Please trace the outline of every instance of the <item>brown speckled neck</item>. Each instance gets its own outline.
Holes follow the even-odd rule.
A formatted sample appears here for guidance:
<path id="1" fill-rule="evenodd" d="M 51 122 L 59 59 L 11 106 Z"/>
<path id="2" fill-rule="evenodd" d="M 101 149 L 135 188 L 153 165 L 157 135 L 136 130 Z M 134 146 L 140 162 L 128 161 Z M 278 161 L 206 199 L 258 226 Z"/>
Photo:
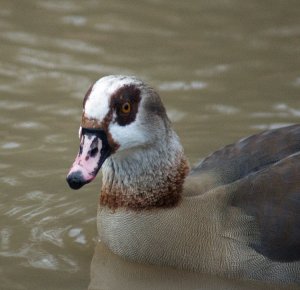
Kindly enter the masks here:
<path id="1" fill-rule="evenodd" d="M 125 186 L 119 186 L 115 184 L 110 185 L 108 184 L 103 184 L 100 196 L 100 205 L 108 207 L 110 209 L 115 210 L 119 208 L 123 208 L 136 211 L 147 210 L 158 208 L 166 208 L 175 207 L 180 202 L 183 185 L 185 178 L 189 171 L 189 165 L 185 158 L 182 156 L 177 167 L 170 169 L 169 172 L 165 172 L 163 182 L 155 180 L 155 175 L 153 180 L 151 183 L 151 187 L 145 188 L 140 188 L 137 183 L 136 188 L 129 188 Z"/>

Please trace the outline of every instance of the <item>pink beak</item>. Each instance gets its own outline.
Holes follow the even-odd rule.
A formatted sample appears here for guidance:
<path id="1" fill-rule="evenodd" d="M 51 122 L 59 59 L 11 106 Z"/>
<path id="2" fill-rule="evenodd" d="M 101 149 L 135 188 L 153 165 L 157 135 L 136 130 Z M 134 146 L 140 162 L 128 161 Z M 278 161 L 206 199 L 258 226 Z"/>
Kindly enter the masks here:
<path id="1" fill-rule="evenodd" d="M 96 176 L 103 163 L 110 154 L 110 148 L 107 142 L 107 138 L 105 132 L 101 130 L 95 129 L 91 129 L 83 128 L 82 133 L 80 137 L 80 148 L 77 156 L 67 176 L 67 181 L 69 185 L 72 189 L 79 189 L 84 185 L 92 181 Z"/>

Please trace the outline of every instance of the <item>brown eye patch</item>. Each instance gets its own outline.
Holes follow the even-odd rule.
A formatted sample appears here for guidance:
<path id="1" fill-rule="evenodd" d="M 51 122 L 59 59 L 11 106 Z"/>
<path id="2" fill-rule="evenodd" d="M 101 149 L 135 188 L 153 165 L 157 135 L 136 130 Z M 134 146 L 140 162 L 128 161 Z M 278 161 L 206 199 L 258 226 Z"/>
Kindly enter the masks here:
<path id="1" fill-rule="evenodd" d="M 112 96 L 111 103 L 112 107 L 116 112 L 116 122 L 121 126 L 125 126 L 131 123 L 135 120 L 137 112 L 138 112 L 139 103 L 141 98 L 140 95 L 140 89 L 138 88 L 134 85 L 126 85 L 122 87 Z"/>

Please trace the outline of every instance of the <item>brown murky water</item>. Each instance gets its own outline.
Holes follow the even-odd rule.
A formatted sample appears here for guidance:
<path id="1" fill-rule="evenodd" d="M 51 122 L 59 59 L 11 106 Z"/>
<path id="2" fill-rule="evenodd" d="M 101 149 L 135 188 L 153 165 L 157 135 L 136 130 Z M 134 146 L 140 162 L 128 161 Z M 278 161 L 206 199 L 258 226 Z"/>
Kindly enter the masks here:
<path id="1" fill-rule="evenodd" d="M 30 0 L 24 1 L 0 0 L 0 214 L 0 289 L 85 289 L 89 286 L 90 266 L 97 239 L 95 219 L 97 206 L 100 178 L 78 192 L 71 191 L 65 181 L 65 176 L 77 152 L 78 145 L 77 132 L 80 119 L 82 97 L 92 81 L 108 74 L 126 74 L 137 75 L 159 90 L 191 161 L 195 162 L 210 152 L 241 137 L 266 129 L 300 122 L 300 2 L 296 0 L 255 0 L 251 1 L 223 0 L 207 1 L 147 0 L 136 2 L 120 0 L 112 1 Z M 115 279 L 113 285 L 109 286 L 109 279 L 102 285 L 91 285 L 100 289 L 142 289 L 148 268 L 145 273 L 129 279 Z M 211 285 L 205 277 L 203 286 L 194 283 L 192 275 L 187 274 L 177 286 L 187 290 L 190 284 L 192 289 L 216 289 L 227 288 L 228 282 L 214 279 Z M 156 280 L 156 289 L 164 289 L 178 281 L 178 275 L 170 271 L 167 280 Z M 242 288 L 260 289 L 260 285 L 243 283 Z M 121 271 L 117 260 L 116 275 Z M 124 285 L 130 280 L 131 286 Z"/>

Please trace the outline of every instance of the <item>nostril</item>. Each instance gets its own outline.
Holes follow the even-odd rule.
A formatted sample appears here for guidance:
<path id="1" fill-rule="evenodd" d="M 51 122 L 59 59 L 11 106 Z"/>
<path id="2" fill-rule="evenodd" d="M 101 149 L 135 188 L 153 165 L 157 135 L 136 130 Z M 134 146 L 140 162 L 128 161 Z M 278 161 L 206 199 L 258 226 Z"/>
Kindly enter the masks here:
<path id="1" fill-rule="evenodd" d="M 68 175 L 66 179 L 69 185 L 72 189 L 78 189 L 80 188 L 86 183 L 81 172 L 79 171 L 75 171 L 77 172 L 72 172 L 72 173 Z"/>
<path id="2" fill-rule="evenodd" d="M 92 149 L 90 153 L 90 156 L 93 157 L 98 153 L 98 148 L 96 147 Z"/>

